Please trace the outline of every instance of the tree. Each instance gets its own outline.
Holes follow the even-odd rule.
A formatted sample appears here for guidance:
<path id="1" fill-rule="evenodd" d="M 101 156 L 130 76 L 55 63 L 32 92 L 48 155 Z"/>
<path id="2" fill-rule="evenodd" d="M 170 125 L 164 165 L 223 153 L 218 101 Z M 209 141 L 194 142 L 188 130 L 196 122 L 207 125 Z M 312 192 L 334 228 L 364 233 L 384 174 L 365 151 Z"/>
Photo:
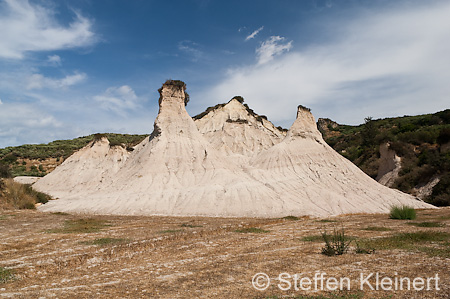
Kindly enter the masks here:
<path id="1" fill-rule="evenodd" d="M 373 118 L 369 116 L 364 119 L 365 123 L 362 132 L 362 136 L 363 146 L 370 147 L 374 145 L 375 145 L 375 138 L 377 134 L 377 129 L 374 123 Z"/>

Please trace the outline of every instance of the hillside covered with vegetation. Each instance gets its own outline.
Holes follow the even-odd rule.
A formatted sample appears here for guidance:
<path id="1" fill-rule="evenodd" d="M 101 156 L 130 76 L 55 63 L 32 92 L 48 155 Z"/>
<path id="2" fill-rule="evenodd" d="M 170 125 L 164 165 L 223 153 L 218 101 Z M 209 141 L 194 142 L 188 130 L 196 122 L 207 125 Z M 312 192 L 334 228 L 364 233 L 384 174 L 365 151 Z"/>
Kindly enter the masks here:
<path id="1" fill-rule="evenodd" d="M 330 120 L 319 120 L 319 128 L 328 144 L 359 167 L 371 177 L 376 178 L 380 164 L 380 145 L 386 143 L 401 159 L 401 169 L 398 177 L 392 187 L 408 193 L 414 194 L 414 189 L 427 184 L 433 179 L 438 178 L 439 182 L 434 187 L 430 195 L 426 196 L 424 200 L 439 206 L 450 205 L 450 108 L 439 113 L 416 116 L 408 116 L 393 118 L 377 119 L 367 118 L 364 124 L 357 126 L 340 125 Z"/>
<path id="2" fill-rule="evenodd" d="M 47 144 L 30 144 L 0 149 L 0 177 L 5 177 L 25 175 L 34 176 L 43 176 L 50 170 L 63 162 L 68 157 L 76 151 L 80 149 L 96 138 L 107 137 L 111 146 L 120 145 L 130 149 L 144 139 L 147 135 L 133 135 L 106 133 L 104 134 L 95 134 L 77 138 L 70 140 L 59 140 L 51 142 Z M 52 161 L 53 168 L 48 166 L 48 161 Z"/>

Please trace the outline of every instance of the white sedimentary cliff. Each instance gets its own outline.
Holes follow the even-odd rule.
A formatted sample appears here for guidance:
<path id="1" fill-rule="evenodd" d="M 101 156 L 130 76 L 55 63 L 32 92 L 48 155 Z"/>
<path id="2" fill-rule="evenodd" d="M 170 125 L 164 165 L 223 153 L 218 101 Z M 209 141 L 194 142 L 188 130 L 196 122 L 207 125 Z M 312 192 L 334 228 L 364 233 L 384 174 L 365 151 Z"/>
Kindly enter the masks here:
<path id="1" fill-rule="evenodd" d="M 162 86 L 159 113 L 156 119 L 153 133 L 131 152 L 108 147 L 106 139 L 94 142 L 73 155 L 54 171 L 35 184 L 36 188 L 59 198 L 42 206 L 43 211 L 56 211 L 135 215 L 177 215 L 277 217 L 291 215 L 306 215 L 325 216 L 346 213 L 364 213 L 387 212 L 393 204 L 406 204 L 419 208 L 432 207 L 401 192 L 384 187 L 366 175 L 353 164 L 338 154 L 324 142 L 309 109 L 299 106 L 296 120 L 286 135 L 267 120 L 255 114 L 236 99 L 209 111 L 194 121 L 185 110 L 185 85 L 175 81 L 168 81 Z"/>

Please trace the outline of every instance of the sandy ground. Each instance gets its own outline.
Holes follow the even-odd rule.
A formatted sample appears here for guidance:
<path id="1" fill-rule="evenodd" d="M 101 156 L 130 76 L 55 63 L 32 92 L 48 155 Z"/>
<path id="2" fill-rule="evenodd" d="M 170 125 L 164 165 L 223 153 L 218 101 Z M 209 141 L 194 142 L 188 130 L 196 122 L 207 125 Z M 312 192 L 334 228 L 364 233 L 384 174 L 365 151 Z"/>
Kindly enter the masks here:
<path id="1" fill-rule="evenodd" d="M 364 298 L 450 298 L 450 260 L 440 257 L 430 257 L 424 252 L 400 250 L 381 250 L 371 254 L 356 254 L 353 248 L 348 253 L 341 256 L 327 257 L 320 253 L 323 243 L 302 241 L 302 237 L 320 234 L 325 228 L 331 232 L 334 227 L 343 228 L 349 236 L 374 238 L 386 236 L 399 232 L 408 232 L 420 230 L 447 231 L 450 224 L 450 208 L 436 210 L 423 210 L 418 212 L 418 221 L 437 221 L 446 225 L 438 228 L 419 228 L 407 225 L 408 221 L 390 220 L 387 215 L 347 215 L 331 218 L 334 222 L 324 222 L 311 218 L 303 218 L 295 221 L 283 219 L 204 218 L 192 217 L 94 216 L 44 213 L 37 211 L 0 211 L 0 266 L 10 268 L 15 272 L 15 279 L 0 284 L 0 297 L 29 298 L 241 298 L 266 298 L 270 296 L 314 295 L 318 292 L 296 291 L 293 287 L 288 292 L 278 289 L 276 277 L 283 272 L 291 274 L 301 273 L 303 277 L 313 278 L 316 271 L 338 278 L 348 277 L 351 281 L 351 293 L 364 294 Z M 360 273 L 376 273 L 393 278 L 397 275 L 404 277 L 433 277 L 438 273 L 440 291 L 371 291 L 367 286 L 359 293 Z M 66 221 L 90 217 L 110 224 L 98 232 L 88 233 L 63 233 L 59 230 Z M 252 277 L 259 272 L 267 273 L 272 279 L 272 284 L 264 291 L 257 291 L 252 286 Z M 121 244 L 90 245 L 86 242 L 105 237 L 124 239 Z M 269 232 L 263 233 L 242 233 L 235 230 L 256 226 Z M 367 226 L 388 227 L 392 231 L 366 231 Z"/>

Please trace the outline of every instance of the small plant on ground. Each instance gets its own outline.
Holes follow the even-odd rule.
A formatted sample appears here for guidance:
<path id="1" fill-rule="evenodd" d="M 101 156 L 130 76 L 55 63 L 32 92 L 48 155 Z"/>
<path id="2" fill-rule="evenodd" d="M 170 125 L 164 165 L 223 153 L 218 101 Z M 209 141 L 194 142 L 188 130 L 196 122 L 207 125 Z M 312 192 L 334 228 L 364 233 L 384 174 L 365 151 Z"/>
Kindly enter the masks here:
<path id="1" fill-rule="evenodd" d="M 418 227 L 443 227 L 444 225 L 443 223 L 437 222 L 409 222 L 408 225 L 410 225 Z"/>
<path id="2" fill-rule="evenodd" d="M 204 227 L 201 225 L 196 225 L 185 223 L 184 223 L 180 225 L 182 227 L 193 228 Z"/>
<path id="3" fill-rule="evenodd" d="M 366 228 L 364 228 L 364 230 L 371 231 L 392 231 L 392 229 L 385 227 L 378 227 L 374 226 L 370 226 Z"/>
<path id="4" fill-rule="evenodd" d="M 104 238 L 100 238 L 90 241 L 85 241 L 80 243 L 87 245 L 91 245 L 104 246 L 114 244 L 121 244 L 126 243 L 130 240 L 122 238 L 113 238 L 108 237 Z"/>
<path id="5" fill-rule="evenodd" d="M 300 219 L 300 218 L 295 216 L 289 215 L 290 216 L 286 216 L 281 219 L 283 219 L 287 220 L 296 221 Z"/>
<path id="6" fill-rule="evenodd" d="M 371 254 L 375 253 L 375 249 L 373 248 L 368 247 L 361 244 L 357 241 L 355 241 L 356 245 L 355 253 L 356 252 L 358 254 Z"/>
<path id="7" fill-rule="evenodd" d="M 390 213 L 390 217 L 391 219 L 408 220 L 412 220 L 416 218 L 416 212 L 414 209 L 414 208 L 404 205 L 402 206 L 393 206 L 391 209 Z"/>
<path id="8" fill-rule="evenodd" d="M 14 275 L 11 269 L 3 268 L 5 267 L 0 267 L 0 283 L 5 283 L 10 280 L 14 279 Z"/>
<path id="9" fill-rule="evenodd" d="M 341 255 L 347 252 L 351 241 L 346 238 L 344 229 L 342 228 L 339 232 L 335 227 L 333 234 L 329 235 L 325 230 L 322 234 L 323 241 L 325 242 L 325 246 L 322 249 L 322 254 L 329 256 Z"/>
<path id="10" fill-rule="evenodd" d="M 328 219 L 320 219 L 322 220 L 318 220 L 318 222 L 327 223 L 331 223 L 338 222 L 336 220 Z"/>
<path id="11" fill-rule="evenodd" d="M 63 227 L 59 229 L 49 230 L 46 232 L 53 233 L 90 233 L 97 232 L 106 227 L 111 225 L 105 221 L 97 219 L 91 218 L 86 219 L 82 219 L 70 220 L 65 221 Z"/>
<path id="12" fill-rule="evenodd" d="M 242 233 L 267 233 L 270 231 L 259 228 L 253 227 L 248 227 L 250 228 L 245 228 L 236 230 L 235 232 Z"/>

